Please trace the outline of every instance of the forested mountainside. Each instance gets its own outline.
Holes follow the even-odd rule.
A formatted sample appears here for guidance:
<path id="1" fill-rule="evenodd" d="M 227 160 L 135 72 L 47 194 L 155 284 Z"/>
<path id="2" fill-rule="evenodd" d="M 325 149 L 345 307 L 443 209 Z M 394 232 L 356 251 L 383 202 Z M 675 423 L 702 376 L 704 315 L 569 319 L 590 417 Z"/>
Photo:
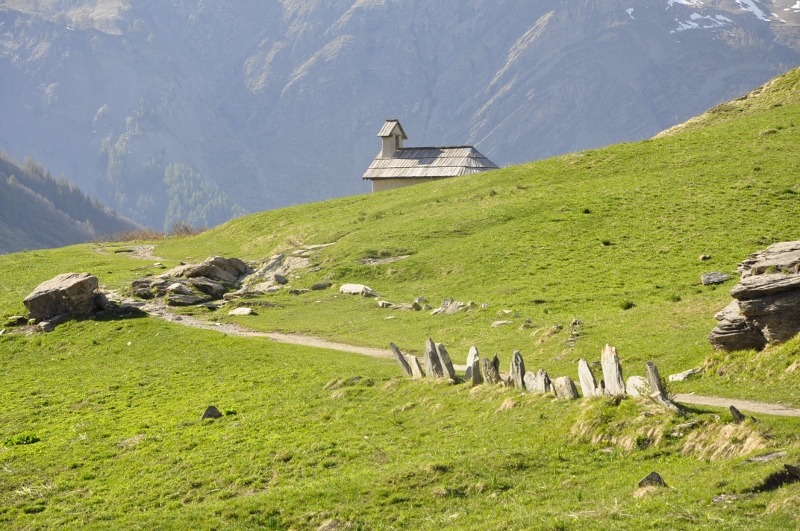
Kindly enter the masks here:
<path id="1" fill-rule="evenodd" d="M 793 0 L 722 0 L 704 3 L 698 0 L 334 0 L 245 0 L 234 3 L 212 0 L 159 1 L 153 0 L 0 0 L 0 79 L 4 80 L 0 109 L 0 143 L 19 159 L 30 154 L 56 172 L 74 176 L 80 186 L 123 214 L 158 228 L 180 221 L 209 226 L 245 212 L 369 191 L 359 178 L 380 147 L 375 136 L 385 118 L 399 118 L 410 137 L 408 145 L 473 144 L 500 166 L 622 141 L 647 138 L 722 101 L 736 97 L 800 63 L 800 4 Z"/>
<path id="2" fill-rule="evenodd" d="M 85 242 L 106 234 L 142 229 L 141 226 L 107 208 L 97 199 L 92 199 L 64 177 L 55 180 L 42 165 L 28 158 L 20 166 L 0 156 L 0 254 L 24 250 L 56 247 Z"/>

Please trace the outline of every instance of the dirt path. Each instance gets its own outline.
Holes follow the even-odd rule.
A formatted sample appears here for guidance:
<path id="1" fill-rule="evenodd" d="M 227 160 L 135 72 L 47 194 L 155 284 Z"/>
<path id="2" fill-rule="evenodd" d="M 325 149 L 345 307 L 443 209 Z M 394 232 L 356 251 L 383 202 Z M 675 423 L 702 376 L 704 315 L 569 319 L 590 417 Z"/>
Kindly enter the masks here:
<path id="1" fill-rule="evenodd" d="M 702 396 L 691 394 L 676 394 L 674 401 L 683 404 L 711 406 L 727 408 L 733 406 L 740 410 L 755 414 L 782 416 L 800 417 L 800 409 L 795 409 L 779 404 L 772 404 L 745 400 L 725 398 Z"/>
<path id="2" fill-rule="evenodd" d="M 102 254 L 124 254 L 132 259 L 143 260 L 161 260 L 163 258 L 152 255 L 156 245 L 130 245 L 132 246 L 116 247 L 95 247 L 95 252 Z"/>
<path id="3" fill-rule="evenodd" d="M 144 304 L 127 298 L 124 302 L 138 307 L 152 316 L 171 322 L 200 329 L 211 330 L 228 335 L 240 337 L 263 337 L 278 342 L 352 353 L 379 358 L 392 358 L 393 354 L 390 349 L 384 349 L 354 346 L 348 344 L 332 342 L 316 337 L 291 334 L 259 332 L 234 323 L 214 323 L 193 317 L 174 314 L 163 303 L 151 302 Z M 683 404 L 709 406 L 727 408 L 732 405 L 739 409 L 753 414 L 800 417 L 800 409 L 791 408 L 781 404 L 775 404 L 736 399 L 703 396 L 692 394 L 676 394 L 674 401 Z M 462 371 L 466 370 L 466 365 L 453 365 L 456 370 Z"/>

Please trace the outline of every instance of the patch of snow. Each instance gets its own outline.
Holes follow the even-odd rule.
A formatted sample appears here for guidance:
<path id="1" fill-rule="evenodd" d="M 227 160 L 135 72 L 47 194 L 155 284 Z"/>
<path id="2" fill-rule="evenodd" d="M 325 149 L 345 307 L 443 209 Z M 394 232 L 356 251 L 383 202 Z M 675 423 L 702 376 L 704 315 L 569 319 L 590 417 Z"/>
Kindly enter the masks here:
<path id="1" fill-rule="evenodd" d="M 791 9 L 796 9 L 800 10 L 800 1 L 799 1 L 794 5 L 789 8 Z"/>
<path id="2" fill-rule="evenodd" d="M 630 7 L 632 8 L 628 8 L 625 10 L 630 17 L 630 18 L 635 20 L 633 16 L 634 8 Z"/>
<path id="3" fill-rule="evenodd" d="M 697 29 L 713 29 L 723 27 L 727 24 L 732 22 L 731 20 L 719 15 L 713 16 L 708 15 L 704 16 L 696 12 L 695 12 L 690 15 L 689 20 L 681 21 L 677 18 L 674 20 L 678 23 L 678 27 L 669 33 L 677 33 L 688 30 Z"/>
<path id="4" fill-rule="evenodd" d="M 703 4 L 703 2 L 699 0 L 668 0 L 668 6 L 667 8 L 671 7 L 675 4 L 686 5 L 690 6 L 701 5 Z"/>
<path id="5" fill-rule="evenodd" d="M 765 14 L 760 8 L 756 6 L 755 0 L 736 0 L 736 3 L 740 5 L 741 9 L 752 12 L 759 20 L 765 21 L 769 21 L 769 18 Z"/>

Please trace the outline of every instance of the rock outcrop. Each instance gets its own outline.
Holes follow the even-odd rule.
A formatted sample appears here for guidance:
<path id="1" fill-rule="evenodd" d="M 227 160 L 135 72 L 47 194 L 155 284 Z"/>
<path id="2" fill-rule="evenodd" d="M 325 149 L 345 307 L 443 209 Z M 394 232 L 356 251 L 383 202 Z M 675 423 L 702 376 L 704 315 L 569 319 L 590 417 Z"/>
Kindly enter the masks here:
<path id="1" fill-rule="evenodd" d="M 715 348 L 729 351 L 751 349 L 760 349 L 770 343 L 787 341 L 800 331 L 800 241 L 777 243 L 760 252 L 751 255 L 739 265 L 740 281 L 731 291 L 731 295 L 735 300 L 715 316 L 719 323 L 709 336 L 709 340 Z"/>
<path id="2" fill-rule="evenodd" d="M 201 304 L 222 299 L 228 295 L 254 272 L 245 262 L 237 258 L 227 258 L 212 256 L 202 263 L 181 265 L 155 277 L 140 278 L 132 282 L 131 287 L 132 294 L 140 298 L 149 299 L 157 297 L 165 297 L 166 303 L 172 306 L 187 306 Z"/>

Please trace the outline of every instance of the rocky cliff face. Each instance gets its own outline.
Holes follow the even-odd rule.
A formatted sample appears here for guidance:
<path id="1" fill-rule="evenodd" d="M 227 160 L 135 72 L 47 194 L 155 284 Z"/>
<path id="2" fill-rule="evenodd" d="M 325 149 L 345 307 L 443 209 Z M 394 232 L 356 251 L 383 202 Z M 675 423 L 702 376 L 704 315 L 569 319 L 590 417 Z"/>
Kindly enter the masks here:
<path id="1" fill-rule="evenodd" d="M 375 134 L 385 118 L 400 118 L 412 145 L 472 144 L 500 165 L 532 160 L 560 153 L 648 137 L 721 101 L 735 97 L 800 62 L 800 6 L 793 0 L 720 0 L 709 4 L 694 0 L 425 0 L 249 0 L 233 3 L 216 0 L 186 0 L 179 2 L 110 0 L 41 2 L 0 0 L 0 78 L 4 83 L 0 104 L 0 144 L 19 159 L 30 154 L 124 213 L 157 227 L 179 219 L 212 225 L 238 213 L 369 191 L 359 178 L 379 148 Z"/>

